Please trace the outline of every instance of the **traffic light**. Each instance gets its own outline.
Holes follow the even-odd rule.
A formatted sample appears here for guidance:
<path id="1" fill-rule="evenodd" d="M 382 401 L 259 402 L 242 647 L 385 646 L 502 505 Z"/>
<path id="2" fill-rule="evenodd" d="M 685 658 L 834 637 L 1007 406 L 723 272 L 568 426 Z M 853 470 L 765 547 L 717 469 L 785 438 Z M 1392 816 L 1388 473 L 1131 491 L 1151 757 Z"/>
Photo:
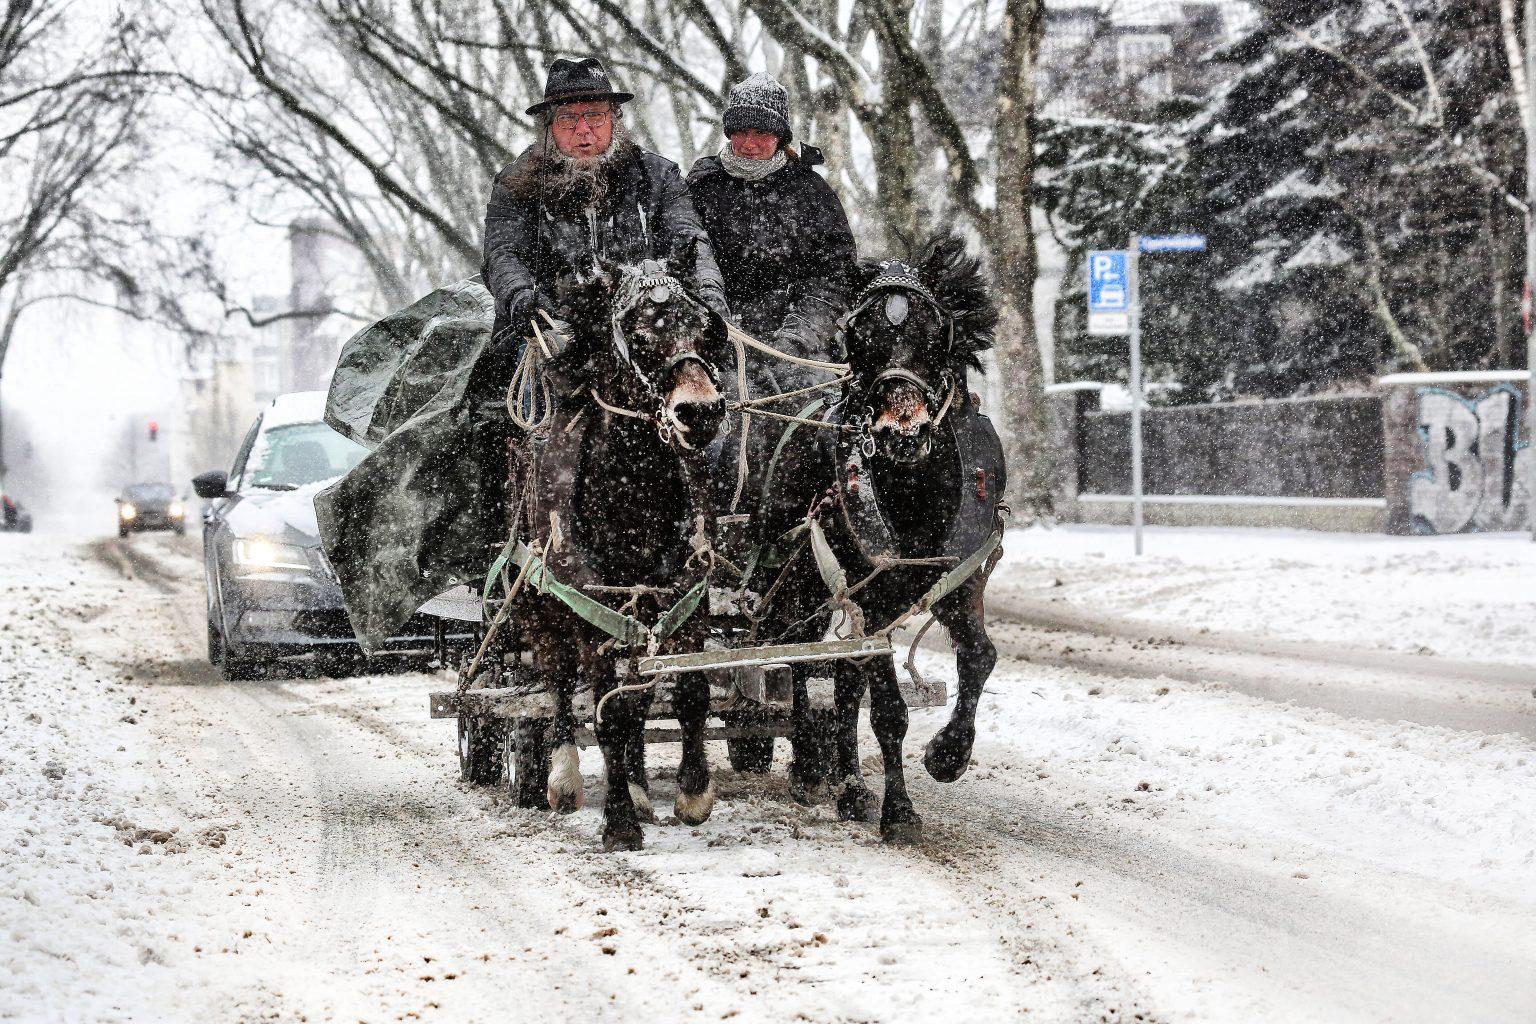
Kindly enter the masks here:
<path id="1" fill-rule="evenodd" d="M 151 443 L 157 441 L 158 431 L 159 424 L 155 419 L 148 422 L 148 438 Z"/>

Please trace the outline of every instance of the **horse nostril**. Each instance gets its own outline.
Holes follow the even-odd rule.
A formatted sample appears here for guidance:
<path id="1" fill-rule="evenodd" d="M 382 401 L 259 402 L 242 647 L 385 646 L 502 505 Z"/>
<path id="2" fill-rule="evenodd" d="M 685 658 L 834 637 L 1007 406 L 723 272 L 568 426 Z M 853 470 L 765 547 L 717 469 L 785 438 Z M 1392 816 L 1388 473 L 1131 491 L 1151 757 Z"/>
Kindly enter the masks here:
<path id="1" fill-rule="evenodd" d="M 690 445 L 697 447 L 708 443 L 714 439 L 724 418 L 724 402 L 722 398 L 710 401 L 682 400 L 672 406 L 673 415 L 686 430 L 686 436 Z"/>

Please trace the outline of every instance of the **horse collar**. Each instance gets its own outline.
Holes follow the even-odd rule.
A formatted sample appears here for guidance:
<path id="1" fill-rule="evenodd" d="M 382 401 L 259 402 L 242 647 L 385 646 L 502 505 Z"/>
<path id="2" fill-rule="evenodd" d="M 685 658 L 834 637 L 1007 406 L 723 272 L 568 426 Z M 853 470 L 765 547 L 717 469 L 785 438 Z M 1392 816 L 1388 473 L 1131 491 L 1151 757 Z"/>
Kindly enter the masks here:
<path id="1" fill-rule="evenodd" d="M 942 554 L 960 562 L 987 541 L 996 519 L 996 510 L 1006 485 L 1006 471 L 1000 441 L 988 418 L 969 405 L 963 405 L 943 423 L 935 423 L 934 430 L 947 429 L 953 439 L 960 476 L 960 503 L 946 531 Z M 856 411 L 845 401 L 840 417 L 856 429 L 839 434 L 836 444 L 838 499 L 857 547 L 869 562 L 903 557 L 881 502 L 869 464 L 873 454 L 873 439 L 867 430 L 868 411 Z"/>

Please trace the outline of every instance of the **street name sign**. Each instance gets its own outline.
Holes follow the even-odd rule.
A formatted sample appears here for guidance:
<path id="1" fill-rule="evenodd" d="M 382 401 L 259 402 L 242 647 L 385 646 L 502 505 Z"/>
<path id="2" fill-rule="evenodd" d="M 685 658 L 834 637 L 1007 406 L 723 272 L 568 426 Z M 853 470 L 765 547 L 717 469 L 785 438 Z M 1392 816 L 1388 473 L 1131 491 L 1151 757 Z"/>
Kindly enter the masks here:
<path id="1" fill-rule="evenodd" d="M 1139 239 L 1140 251 L 1144 253 L 1169 252 L 1203 252 L 1206 248 L 1206 236 L 1186 233 L 1160 236 L 1143 236 Z"/>

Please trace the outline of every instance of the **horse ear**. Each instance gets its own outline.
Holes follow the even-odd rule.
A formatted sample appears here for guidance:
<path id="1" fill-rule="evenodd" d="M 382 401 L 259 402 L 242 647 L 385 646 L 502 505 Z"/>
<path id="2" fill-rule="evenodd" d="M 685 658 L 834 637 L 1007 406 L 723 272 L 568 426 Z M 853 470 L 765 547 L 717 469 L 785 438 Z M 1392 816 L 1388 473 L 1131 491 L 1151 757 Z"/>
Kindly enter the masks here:
<path id="1" fill-rule="evenodd" d="M 857 264 L 853 276 L 853 293 L 856 297 L 861 294 L 879 274 L 882 266 L 882 261 L 871 259 L 863 259 Z"/>
<path id="2" fill-rule="evenodd" d="M 617 263 L 605 257 L 599 256 L 593 256 L 593 265 L 596 278 L 600 281 L 604 292 L 611 297 L 617 290 L 623 274 L 621 266 Z"/>

